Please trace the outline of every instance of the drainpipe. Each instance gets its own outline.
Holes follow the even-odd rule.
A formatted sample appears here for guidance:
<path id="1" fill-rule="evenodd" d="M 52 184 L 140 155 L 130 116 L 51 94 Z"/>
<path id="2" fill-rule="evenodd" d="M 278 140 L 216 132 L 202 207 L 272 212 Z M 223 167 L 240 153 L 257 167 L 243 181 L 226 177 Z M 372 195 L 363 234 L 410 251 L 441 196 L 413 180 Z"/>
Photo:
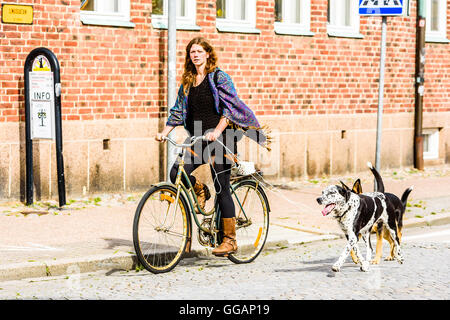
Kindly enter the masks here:
<path id="1" fill-rule="evenodd" d="M 169 111 L 175 103 L 177 94 L 176 87 L 176 1 L 168 1 L 168 78 L 167 89 L 168 93 L 167 102 L 167 113 L 169 116 Z M 167 147 L 167 151 L 166 174 L 167 181 L 170 181 L 170 170 L 172 166 L 176 159 L 175 152 L 175 148 L 170 142 L 166 142 Z M 176 141 L 175 129 L 167 136 Z"/>
<path id="2" fill-rule="evenodd" d="M 424 170 L 423 149 L 423 137 L 422 133 L 423 117 L 423 102 L 424 86 L 425 48 L 426 15 L 426 7 L 425 0 L 418 0 L 416 32 L 416 53 L 415 76 L 415 112 L 414 135 L 414 167 L 419 170 Z"/>

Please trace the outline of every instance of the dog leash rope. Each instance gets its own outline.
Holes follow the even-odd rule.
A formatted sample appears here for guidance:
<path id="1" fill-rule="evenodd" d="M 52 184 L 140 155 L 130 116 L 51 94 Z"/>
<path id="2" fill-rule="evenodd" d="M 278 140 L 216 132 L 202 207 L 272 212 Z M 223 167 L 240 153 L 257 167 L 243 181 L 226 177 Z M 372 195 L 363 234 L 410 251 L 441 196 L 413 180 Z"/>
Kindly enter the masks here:
<path id="1" fill-rule="evenodd" d="M 305 209 L 314 211 L 316 210 L 300 202 L 292 201 L 279 191 L 279 189 L 270 183 L 265 180 L 264 177 L 257 172 L 256 172 L 249 174 L 254 178 L 262 182 L 266 189 L 267 190 L 279 196 L 294 206 L 298 209 L 298 206 L 302 207 Z M 237 159 L 238 162 L 241 161 L 238 156 L 239 152 L 238 155 L 234 155 L 229 148 L 228 148 L 219 140 L 215 140 L 220 143 L 229 154 Z M 260 177 L 258 178 L 253 175 L 257 175 Z M 236 163 L 235 166 L 236 168 Z"/>

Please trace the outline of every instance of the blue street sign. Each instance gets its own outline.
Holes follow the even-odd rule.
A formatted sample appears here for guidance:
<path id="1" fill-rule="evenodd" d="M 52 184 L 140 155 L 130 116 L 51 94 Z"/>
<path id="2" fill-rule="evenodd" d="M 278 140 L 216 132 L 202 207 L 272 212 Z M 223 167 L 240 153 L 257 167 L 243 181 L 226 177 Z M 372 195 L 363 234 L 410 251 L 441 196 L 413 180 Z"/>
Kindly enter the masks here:
<path id="1" fill-rule="evenodd" d="M 359 15 L 382 16 L 388 16 L 405 15 L 406 6 L 404 5 L 407 0 L 359 0 Z"/>

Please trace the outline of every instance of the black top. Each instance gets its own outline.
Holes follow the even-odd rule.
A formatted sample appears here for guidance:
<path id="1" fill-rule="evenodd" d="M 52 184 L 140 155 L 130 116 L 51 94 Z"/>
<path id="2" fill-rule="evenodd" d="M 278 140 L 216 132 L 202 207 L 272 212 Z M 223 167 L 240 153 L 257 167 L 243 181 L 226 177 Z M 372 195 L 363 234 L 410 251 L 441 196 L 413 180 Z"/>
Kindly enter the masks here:
<path id="1" fill-rule="evenodd" d="M 205 131 L 209 129 L 214 129 L 220 121 L 221 115 L 218 114 L 215 108 L 214 98 L 210 89 L 207 77 L 205 77 L 201 84 L 196 87 L 192 86 L 189 91 L 188 98 L 187 118 L 186 120 L 187 128 L 190 134 L 194 136 L 194 121 L 201 121 L 201 132 L 195 132 L 196 135 L 204 135 Z"/>
<path id="2" fill-rule="evenodd" d="M 207 130 L 216 128 L 222 116 L 216 112 L 213 94 L 212 94 L 211 90 L 206 76 L 200 85 L 196 86 L 197 87 L 192 86 L 189 91 L 188 98 L 188 102 L 186 122 L 186 128 L 191 136 L 195 135 L 197 136 L 204 135 Z M 227 144 L 227 140 L 234 141 L 231 150 L 235 153 L 237 153 L 237 140 L 230 137 L 227 139 L 226 133 L 232 128 L 228 126 L 223 133 L 222 143 L 228 146 Z M 201 124 L 201 132 L 194 132 L 194 121 L 197 121 L 197 125 Z M 210 143 L 202 142 L 203 147 Z"/>

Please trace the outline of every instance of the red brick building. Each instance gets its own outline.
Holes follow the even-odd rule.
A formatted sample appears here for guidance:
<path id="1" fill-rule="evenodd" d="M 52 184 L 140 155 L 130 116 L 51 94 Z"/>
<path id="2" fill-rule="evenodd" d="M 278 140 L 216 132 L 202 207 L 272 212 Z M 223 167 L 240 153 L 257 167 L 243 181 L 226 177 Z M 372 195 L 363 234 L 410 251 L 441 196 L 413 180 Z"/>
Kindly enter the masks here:
<path id="1" fill-rule="evenodd" d="M 178 0 L 177 41 L 177 85 L 181 78 L 186 46 L 191 38 L 201 35 L 209 39 L 216 48 L 221 68 L 231 75 L 240 96 L 255 112 L 261 123 L 267 124 L 274 130 L 276 139 L 272 152 L 252 152 L 251 145 L 241 150 L 244 157 L 256 160 L 270 179 L 287 179 L 314 177 L 326 174 L 356 173 L 366 169 L 365 162 L 374 161 L 378 94 L 381 17 L 359 17 L 356 0 L 286 0 L 282 1 L 252 0 Z M 143 189 L 164 178 L 164 148 L 153 140 L 154 134 L 163 128 L 167 114 L 166 92 L 167 84 L 167 1 L 133 0 L 91 0 L 82 11 L 78 0 L 16 1 L 16 4 L 33 5 L 33 24 L 0 23 L 0 198 L 18 198 L 25 193 L 24 62 L 30 51 L 38 47 L 46 47 L 55 53 L 61 66 L 64 155 L 67 194 L 77 195 L 85 192 L 126 191 Z M 413 166 L 414 110 L 414 86 L 417 0 L 410 0 L 410 16 L 388 18 L 381 168 Z M 424 130 L 427 150 L 425 165 L 450 162 L 450 2 L 446 0 L 427 0 L 427 29 L 424 107 Z M 36 140 L 34 144 L 35 185 L 38 196 L 44 198 L 57 196 L 54 141 Z M 176 135 L 180 137 L 185 134 L 180 127 Z"/>

